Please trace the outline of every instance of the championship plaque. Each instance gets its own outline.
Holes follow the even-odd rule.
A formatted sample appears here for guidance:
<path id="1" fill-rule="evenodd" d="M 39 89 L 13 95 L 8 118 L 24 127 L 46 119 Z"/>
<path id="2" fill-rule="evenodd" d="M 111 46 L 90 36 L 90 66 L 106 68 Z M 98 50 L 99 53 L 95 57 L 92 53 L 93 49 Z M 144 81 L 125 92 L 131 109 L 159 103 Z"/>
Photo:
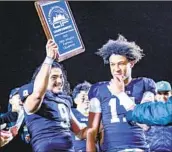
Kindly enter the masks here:
<path id="1" fill-rule="evenodd" d="M 54 39 L 54 40 L 57 44 L 59 49 L 58 54 L 58 60 L 59 62 L 64 60 L 81 53 L 85 51 L 85 48 L 78 30 L 68 3 L 66 3 L 68 2 L 63 0 L 57 1 L 59 0 L 55 1 L 37 1 L 35 2 L 35 6 L 39 16 L 42 25 L 47 38 L 48 39 Z"/>

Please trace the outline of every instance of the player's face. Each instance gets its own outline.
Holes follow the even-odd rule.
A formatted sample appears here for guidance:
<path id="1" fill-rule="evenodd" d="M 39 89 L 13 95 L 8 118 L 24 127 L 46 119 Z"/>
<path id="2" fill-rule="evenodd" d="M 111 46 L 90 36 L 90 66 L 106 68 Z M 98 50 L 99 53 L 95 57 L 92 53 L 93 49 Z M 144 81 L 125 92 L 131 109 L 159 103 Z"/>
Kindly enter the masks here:
<path id="1" fill-rule="evenodd" d="M 75 103 L 81 107 L 86 110 L 89 108 L 89 102 L 88 95 L 88 91 L 80 91 L 80 94 L 79 92 L 75 98 Z"/>
<path id="2" fill-rule="evenodd" d="M 156 96 L 156 100 L 159 101 L 166 102 L 171 95 L 172 95 L 171 91 L 164 91 L 162 92 L 157 92 Z"/>
<path id="3" fill-rule="evenodd" d="M 52 68 L 50 74 L 48 86 L 48 90 L 52 91 L 54 93 L 62 92 L 64 83 L 64 79 L 62 71 L 60 68 Z"/>
<path id="4" fill-rule="evenodd" d="M 133 70 L 131 70 L 133 66 L 133 63 L 128 61 L 126 57 L 124 56 L 112 54 L 109 59 L 111 73 L 113 77 L 118 76 L 116 77 L 122 76 L 124 80 L 130 77 L 131 77 L 131 71 Z"/>
<path id="5" fill-rule="evenodd" d="M 14 95 L 10 100 L 10 104 L 12 105 L 12 112 L 18 112 L 20 110 L 21 106 L 21 102 L 19 94 Z"/>

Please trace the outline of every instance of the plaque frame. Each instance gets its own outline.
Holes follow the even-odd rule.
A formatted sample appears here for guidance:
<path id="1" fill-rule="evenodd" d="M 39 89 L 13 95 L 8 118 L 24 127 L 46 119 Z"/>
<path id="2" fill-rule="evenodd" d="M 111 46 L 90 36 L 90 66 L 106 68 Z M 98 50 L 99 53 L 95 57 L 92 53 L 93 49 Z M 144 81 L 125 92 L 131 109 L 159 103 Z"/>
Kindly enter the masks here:
<path id="1" fill-rule="evenodd" d="M 48 1 L 40 0 L 35 2 L 34 1 L 35 7 L 36 9 L 40 20 L 44 31 L 47 38 L 48 39 L 54 39 L 54 40 L 57 44 L 60 51 L 60 49 L 65 47 L 59 47 L 61 42 L 65 41 L 66 43 L 67 38 L 65 39 L 56 40 L 54 35 L 53 34 L 52 28 L 50 28 L 50 24 L 48 23 L 48 19 L 46 18 L 45 11 L 43 7 L 46 6 L 46 7 L 50 5 L 57 6 L 58 6 L 58 3 L 65 3 L 63 4 L 66 8 L 64 9 L 66 9 L 70 19 L 71 19 L 71 23 L 69 25 L 73 27 L 71 34 L 73 32 L 73 36 L 72 34 L 69 36 L 72 36 L 68 39 L 72 38 L 74 39 L 73 42 L 74 43 L 70 45 L 65 48 L 72 46 L 73 44 L 74 46 L 76 41 L 76 47 L 74 47 L 69 50 L 69 49 L 65 52 L 60 53 L 58 50 L 57 55 L 57 61 L 60 62 L 67 59 L 77 55 L 85 51 L 85 47 L 78 29 L 68 2 L 66 0 Z M 70 42 L 73 43 L 70 41 L 68 42 Z M 65 37 L 65 34 L 64 35 Z"/>

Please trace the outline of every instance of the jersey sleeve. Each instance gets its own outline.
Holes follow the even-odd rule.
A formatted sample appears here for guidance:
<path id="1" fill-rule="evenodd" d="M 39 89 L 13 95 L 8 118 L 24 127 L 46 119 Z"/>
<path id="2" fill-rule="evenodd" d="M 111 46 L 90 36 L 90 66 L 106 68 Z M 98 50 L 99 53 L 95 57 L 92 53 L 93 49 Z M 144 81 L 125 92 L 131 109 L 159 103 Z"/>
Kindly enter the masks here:
<path id="1" fill-rule="evenodd" d="M 156 85 L 153 79 L 147 78 L 143 78 L 145 88 L 145 92 L 153 92 L 151 93 L 156 94 Z"/>
<path id="2" fill-rule="evenodd" d="M 96 84 L 92 85 L 92 86 L 89 91 L 88 96 L 90 101 L 90 105 L 89 110 L 90 112 L 99 113 L 101 112 L 100 100 L 99 93 L 99 84 Z"/>
<path id="3" fill-rule="evenodd" d="M 143 78 L 145 91 L 142 98 L 141 103 L 152 101 L 154 101 L 156 92 L 156 85 L 154 81 L 155 80 L 153 80 L 149 78 Z"/>
<path id="4" fill-rule="evenodd" d="M 88 96 L 89 100 L 91 100 L 93 98 L 99 98 L 99 83 L 92 85 L 89 91 Z"/>
<path id="5" fill-rule="evenodd" d="M 101 113 L 101 109 L 100 102 L 97 98 L 92 98 L 90 101 L 89 113 L 90 112 L 97 113 Z"/>

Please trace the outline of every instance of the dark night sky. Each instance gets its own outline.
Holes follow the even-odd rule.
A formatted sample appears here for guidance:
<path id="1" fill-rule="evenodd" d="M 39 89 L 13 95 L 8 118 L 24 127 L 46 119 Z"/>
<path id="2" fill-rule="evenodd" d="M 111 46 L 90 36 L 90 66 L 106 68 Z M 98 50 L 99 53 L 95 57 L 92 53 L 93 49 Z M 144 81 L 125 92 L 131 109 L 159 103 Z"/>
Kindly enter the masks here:
<path id="1" fill-rule="evenodd" d="M 110 74 L 108 66 L 104 66 L 103 62 L 100 57 L 96 56 L 94 52 L 110 39 L 116 39 L 119 32 L 129 40 L 135 42 L 143 49 L 146 56 L 134 67 L 133 73 L 133 77 L 141 76 L 145 76 L 153 78 L 156 81 L 164 79 L 172 82 L 172 70 L 170 61 L 172 54 L 172 2 L 119 2 L 115 1 L 103 2 L 78 2 L 71 1 L 69 3 L 82 38 L 86 48 L 86 52 L 62 62 L 68 73 L 68 79 L 71 84 L 71 87 L 84 80 L 89 81 L 93 83 L 98 81 L 107 80 L 110 78 Z M 1 97 L 0 101 L 3 106 L 3 110 L 6 110 L 8 100 L 8 96 L 11 89 L 24 84 L 29 81 L 35 68 L 42 62 L 45 56 L 45 46 L 47 40 L 44 33 L 33 2 L 0 2 L 0 67 L 1 71 L 0 76 L 0 87 Z"/>

